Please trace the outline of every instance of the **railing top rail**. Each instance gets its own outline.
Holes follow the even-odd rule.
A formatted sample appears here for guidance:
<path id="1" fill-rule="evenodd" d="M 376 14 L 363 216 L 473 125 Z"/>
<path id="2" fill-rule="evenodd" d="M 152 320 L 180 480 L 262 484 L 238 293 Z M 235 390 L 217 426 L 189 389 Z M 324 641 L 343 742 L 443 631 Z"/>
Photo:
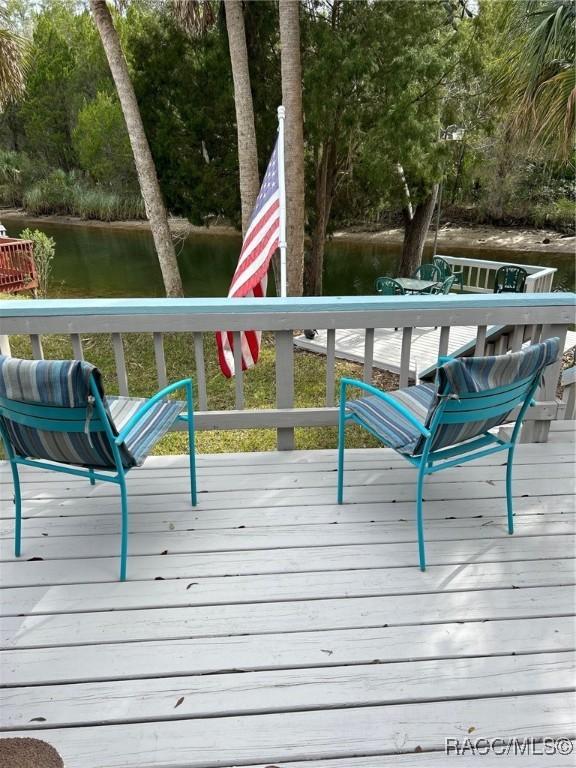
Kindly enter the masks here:
<path id="1" fill-rule="evenodd" d="M 422 311 L 481 309 L 520 309 L 530 307 L 576 307 L 576 294 L 567 292 L 546 293 L 450 295 L 446 296 L 398 296 L 390 297 L 372 296 L 261 298 L 256 299 L 198 298 L 169 299 L 163 298 L 66 299 L 0 301 L 0 318 L 18 318 L 141 315 L 221 315 L 309 314 L 349 312 L 395 311 L 401 313 L 417 310 Z"/>
<path id="2" fill-rule="evenodd" d="M 496 271 L 499 267 L 508 265 L 519 266 L 523 268 L 528 272 L 529 276 L 544 274 L 555 273 L 557 268 L 523 264 L 507 261 L 499 261 L 484 259 L 479 259 L 455 256 L 450 256 L 442 254 L 437 254 L 444 260 L 451 264 L 474 267 L 487 268 Z"/>

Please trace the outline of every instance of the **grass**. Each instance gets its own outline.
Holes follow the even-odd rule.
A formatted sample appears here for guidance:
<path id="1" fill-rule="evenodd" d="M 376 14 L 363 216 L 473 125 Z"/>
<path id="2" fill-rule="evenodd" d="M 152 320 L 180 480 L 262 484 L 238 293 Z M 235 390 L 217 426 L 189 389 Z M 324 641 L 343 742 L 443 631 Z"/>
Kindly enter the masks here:
<path id="1" fill-rule="evenodd" d="M 158 390 L 152 335 L 143 333 L 124 335 L 125 356 L 130 395 L 137 397 L 148 397 Z M 276 431 L 269 429 L 200 431 L 197 435 L 197 450 L 202 453 L 257 451 L 276 450 Z M 275 353 L 272 335 L 264 334 L 259 364 L 244 374 L 245 408 L 265 409 L 275 407 Z M 325 404 L 325 387 L 326 363 L 325 357 L 297 350 L 295 354 L 295 407 L 321 406 Z M 212 334 L 204 334 L 204 343 L 208 404 L 210 410 L 234 409 L 234 380 L 227 380 L 220 372 L 217 361 L 215 338 Z M 195 378 L 195 366 L 191 333 L 165 334 L 164 341 L 167 374 L 169 383 L 188 376 Z M 111 338 L 107 334 L 82 335 L 85 358 L 97 366 L 102 372 L 107 394 L 118 394 Z M 301 449 L 335 448 L 337 443 L 337 428 L 296 428 L 295 433 L 296 448 Z M 70 339 L 66 336 L 51 335 L 42 337 L 45 359 L 68 359 L 73 357 Z M 155 454 L 181 454 L 187 452 L 187 439 L 184 433 L 169 433 L 157 446 Z M 347 431 L 347 444 L 351 447 L 373 447 L 379 444 L 369 434 L 352 425 Z M 25 336 L 13 336 L 11 340 L 12 355 L 16 357 L 32 358 L 30 339 Z M 362 378 L 362 369 L 360 365 L 343 361 L 336 361 L 336 382 L 343 376 Z M 398 376 L 385 373 L 376 373 L 374 383 L 387 391 L 398 387 Z"/>

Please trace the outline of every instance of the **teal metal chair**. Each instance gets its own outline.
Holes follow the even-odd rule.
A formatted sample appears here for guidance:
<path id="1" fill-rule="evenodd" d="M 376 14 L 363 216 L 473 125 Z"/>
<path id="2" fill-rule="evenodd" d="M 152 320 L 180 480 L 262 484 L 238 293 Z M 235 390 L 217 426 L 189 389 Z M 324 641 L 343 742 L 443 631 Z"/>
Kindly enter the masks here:
<path id="1" fill-rule="evenodd" d="M 422 280 L 441 281 L 442 277 L 439 269 L 434 263 L 423 263 L 413 272 L 412 278 Z"/>
<path id="2" fill-rule="evenodd" d="M 503 265 L 497 271 L 495 277 L 494 293 L 519 293 L 524 292 L 525 285 L 528 274 L 524 268 L 513 265 Z"/>
<path id="3" fill-rule="evenodd" d="M 405 295 L 405 290 L 397 281 L 389 277 L 378 277 L 375 283 L 375 287 L 378 294 L 390 296 L 393 295 Z"/>
<path id="4" fill-rule="evenodd" d="M 120 580 L 126 580 L 128 533 L 128 509 L 126 476 L 131 468 L 141 465 L 160 438 L 179 420 L 187 422 L 189 446 L 190 488 L 192 506 L 197 504 L 195 461 L 192 380 L 184 379 L 168 386 L 148 400 L 105 396 L 100 373 L 96 367 L 84 361 L 30 361 L 0 356 L 0 434 L 12 472 L 15 504 L 15 557 L 21 555 L 22 503 L 18 467 L 25 466 L 66 473 L 88 479 L 93 486 L 96 481 L 112 482 L 120 487 L 121 501 L 121 527 Z M 178 390 L 185 392 L 185 401 L 169 400 L 168 395 Z"/>
<path id="5" fill-rule="evenodd" d="M 506 481 L 508 532 L 513 534 L 512 470 L 514 451 L 523 419 L 541 379 L 544 369 L 556 361 L 559 355 L 559 338 L 554 338 L 515 353 L 493 357 L 459 358 L 441 358 L 435 383 L 418 385 L 387 393 L 359 380 L 342 379 L 340 395 L 338 459 L 338 503 L 343 504 L 345 429 L 347 422 L 356 423 L 399 453 L 418 469 L 416 492 L 416 510 L 420 570 L 426 569 L 423 517 L 423 486 L 425 476 L 496 452 L 508 451 Z M 489 431 L 510 419 L 515 408 L 520 408 L 510 439 L 504 440 Z M 347 387 L 359 388 L 369 394 L 357 399 L 347 400 Z"/>
<path id="6" fill-rule="evenodd" d="M 434 256 L 433 261 L 434 265 L 437 266 L 440 271 L 440 279 L 443 281 L 453 276 L 455 278 L 454 283 L 460 286 L 460 289 L 463 290 L 464 284 L 464 274 L 463 269 L 457 270 L 443 258 L 439 256 Z"/>

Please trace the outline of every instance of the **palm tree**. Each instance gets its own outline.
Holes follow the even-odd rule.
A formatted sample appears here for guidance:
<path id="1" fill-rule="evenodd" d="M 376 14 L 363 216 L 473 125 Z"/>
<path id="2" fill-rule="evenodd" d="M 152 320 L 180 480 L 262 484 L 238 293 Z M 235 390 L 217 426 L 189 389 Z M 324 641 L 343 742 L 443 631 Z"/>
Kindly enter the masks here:
<path id="1" fill-rule="evenodd" d="M 304 150 L 302 96 L 302 78 L 300 44 L 299 0 L 279 0 L 279 19 L 281 54 L 282 100 L 286 111 L 285 136 L 287 228 L 287 279 L 289 295 L 296 296 L 302 295 L 303 286 L 304 234 L 304 206 L 305 202 L 304 171 Z"/>
<path id="2" fill-rule="evenodd" d="M 242 231 L 245 232 L 259 192 L 260 183 L 259 179 L 257 145 L 247 48 L 242 4 L 242 0 L 224 0 L 227 30 L 234 86 L 234 95 L 237 126 L 241 205 L 242 215 Z"/>
<path id="3" fill-rule="evenodd" d="M 513 52 L 507 62 L 501 81 L 506 95 L 516 103 L 514 125 L 519 132 L 529 135 L 535 140 L 550 148 L 557 157 L 566 160 L 572 151 L 576 113 L 576 71 L 574 67 L 576 20 L 576 7 L 571 0 L 530 0 L 525 4 L 511 3 L 505 6 L 507 31 L 513 42 Z"/>
<path id="4" fill-rule="evenodd" d="M 27 66 L 26 57 L 28 45 L 26 39 L 17 34 L 9 28 L 9 18 L 5 8 L 1 6 L 0 11 L 0 108 L 4 108 L 7 103 L 24 90 Z"/>
<path id="5" fill-rule="evenodd" d="M 105 0 L 90 0 L 90 6 L 112 74 L 125 120 L 146 211 L 150 224 L 159 261 L 167 297 L 183 297 L 183 288 L 168 222 L 167 214 L 160 188 L 153 159 L 145 132 L 128 68 L 113 21 Z"/>

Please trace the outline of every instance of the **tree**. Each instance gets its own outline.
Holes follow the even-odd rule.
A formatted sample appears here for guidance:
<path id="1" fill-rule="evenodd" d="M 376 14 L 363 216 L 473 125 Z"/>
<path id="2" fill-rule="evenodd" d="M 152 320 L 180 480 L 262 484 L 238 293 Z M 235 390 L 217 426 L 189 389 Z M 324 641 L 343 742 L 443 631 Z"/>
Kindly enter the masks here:
<path id="1" fill-rule="evenodd" d="M 73 134 L 73 142 L 76 154 L 81 166 L 97 182 L 116 188 L 133 187 L 136 181 L 134 163 L 125 123 L 120 105 L 117 99 L 107 93 L 99 92 L 95 99 L 89 102 L 79 111 Z"/>
<path id="2" fill-rule="evenodd" d="M 499 79 L 499 84 L 505 98 L 511 101 L 513 106 L 513 124 L 519 133 L 548 148 L 555 157 L 567 161 L 572 151 L 576 124 L 576 70 L 574 66 L 576 31 L 576 5 L 568 0 L 529 0 L 525 3 L 513 3 L 509 1 L 503 6 L 505 50 L 512 51 L 504 60 Z"/>
<path id="3" fill-rule="evenodd" d="M 244 20 L 241 0 L 225 0 L 226 23 L 234 88 L 234 94 L 237 128 L 241 207 L 242 211 L 242 232 L 246 232 L 250 216 L 258 196 L 260 184 L 258 166 L 258 157 L 253 105 Z"/>
<path id="4" fill-rule="evenodd" d="M 394 0 L 380 3 L 309 0 L 305 16 L 304 55 L 304 88 L 307 135 L 311 165 L 308 176 L 316 191 L 310 208 L 311 250 L 306 259 L 305 280 L 306 293 L 321 292 L 324 249 L 334 205 L 349 216 L 351 198 L 365 219 L 367 210 L 405 210 L 403 221 L 405 229 L 404 257 L 399 266 L 404 270 L 421 259 L 423 241 L 434 205 L 435 187 L 441 175 L 443 149 L 439 146 L 438 137 L 445 85 L 454 65 L 454 41 L 457 34 L 447 22 L 444 7 L 433 0 L 411 3 Z"/>
<path id="5" fill-rule="evenodd" d="M 28 47 L 27 41 L 21 36 L 8 27 L 9 18 L 5 8 L 0 8 L 0 109 L 4 108 L 7 103 L 22 93 L 24 89 L 27 66 L 26 56 Z"/>
<path id="6" fill-rule="evenodd" d="M 300 0 L 279 0 L 279 19 L 281 54 L 282 100 L 286 111 L 285 130 L 286 205 L 287 223 L 287 276 L 288 294 L 295 296 L 302 295 L 303 286 L 304 238 L 305 196 L 304 185 L 304 149 L 302 95 L 302 75 L 300 41 Z"/>
<path id="7" fill-rule="evenodd" d="M 154 163 L 143 125 L 136 97 L 127 66 L 113 21 L 105 0 L 89 0 L 93 16 L 100 35 L 125 119 L 146 212 L 149 219 L 167 296 L 174 297 L 183 296 L 183 288 L 168 222 L 167 214 L 160 189 Z"/>

